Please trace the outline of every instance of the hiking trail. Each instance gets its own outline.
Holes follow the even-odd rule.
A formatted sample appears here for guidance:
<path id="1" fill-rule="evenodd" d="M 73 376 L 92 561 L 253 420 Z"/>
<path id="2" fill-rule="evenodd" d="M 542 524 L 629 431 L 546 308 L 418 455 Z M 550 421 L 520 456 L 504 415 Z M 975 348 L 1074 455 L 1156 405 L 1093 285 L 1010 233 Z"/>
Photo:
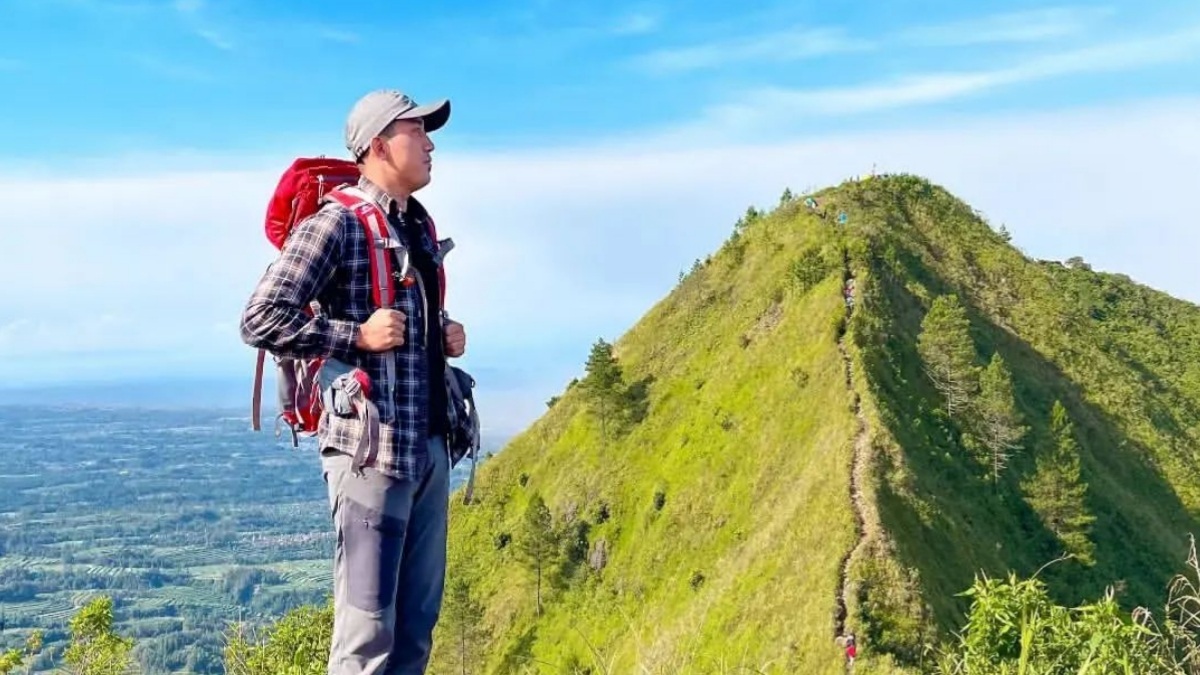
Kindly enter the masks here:
<path id="1" fill-rule="evenodd" d="M 847 602 L 849 567 L 868 539 L 867 506 L 862 487 L 866 478 L 867 456 L 870 450 L 866 419 L 862 411 L 860 398 L 853 386 L 853 363 L 845 344 L 848 322 L 857 298 L 853 298 L 847 309 L 838 334 L 837 347 L 844 364 L 846 386 L 852 396 L 856 425 L 853 447 L 850 482 L 850 497 L 855 523 L 856 542 L 843 556 L 840 564 L 838 589 L 836 598 L 837 608 L 833 630 L 835 639 L 840 643 L 845 634 L 848 607 Z M 848 662 L 847 670 L 853 669 Z M 847 269 L 848 279 L 852 277 Z"/>

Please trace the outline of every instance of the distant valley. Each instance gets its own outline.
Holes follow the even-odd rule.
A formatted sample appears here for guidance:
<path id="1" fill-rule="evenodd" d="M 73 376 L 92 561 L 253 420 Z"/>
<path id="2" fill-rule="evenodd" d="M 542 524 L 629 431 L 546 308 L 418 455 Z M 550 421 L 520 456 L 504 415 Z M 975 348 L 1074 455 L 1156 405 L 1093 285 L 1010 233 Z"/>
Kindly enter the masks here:
<path id="1" fill-rule="evenodd" d="M 272 436 L 269 417 L 262 433 L 253 432 L 243 411 L 212 408 L 146 409 L 128 400 L 122 406 L 90 407 L 77 400 L 69 407 L 39 400 L 37 405 L 0 405 L 0 588 L 0 649 L 15 647 L 36 627 L 46 630 L 46 647 L 39 664 L 60 659 L 69 617 L 93 593 L 113 595 L 120 633 L 138 638 L 138 656 L 150 675 L 174 672 L 221 673 L 222 631 L 229 620 L 268 620 L 299 604 L 321 602 L 330 590 L 332 545 L 325 490 L 311 439 L 298 450 Z M 456 487 L 465 480 L 464 466 L 452 478 Z M 147 400 L 161 401 L 162 392 L 146 390 Z M 488 450 L 500 444 L 489 439 Z"/>

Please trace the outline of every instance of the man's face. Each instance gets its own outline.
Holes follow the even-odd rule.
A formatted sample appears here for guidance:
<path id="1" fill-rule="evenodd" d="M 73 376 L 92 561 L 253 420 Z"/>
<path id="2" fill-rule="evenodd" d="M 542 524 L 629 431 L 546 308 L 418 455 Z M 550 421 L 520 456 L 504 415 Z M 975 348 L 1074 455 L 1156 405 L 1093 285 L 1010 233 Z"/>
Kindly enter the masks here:
<path id="1" fill-rule="evenodd" d="M 431 154 L 435 147 L 425 131 L 424 122 L 419 120 L 396 120 L 381 136 L 372 142 L 375 153 L 380 161 L 394 177 L 395 181 L 412 193 L 426 186 L 431 181 Z"/>

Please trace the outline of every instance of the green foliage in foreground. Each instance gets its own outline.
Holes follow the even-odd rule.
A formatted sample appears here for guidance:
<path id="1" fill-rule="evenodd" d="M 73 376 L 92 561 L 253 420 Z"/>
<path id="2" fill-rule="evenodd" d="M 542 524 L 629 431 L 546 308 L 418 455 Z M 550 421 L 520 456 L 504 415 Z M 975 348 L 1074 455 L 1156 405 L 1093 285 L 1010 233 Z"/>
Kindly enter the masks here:
<path id="1" fill-rule="evenodd" d="M 234 626 L 230 633 L 225 650 L 224 658 L 227 675 L 325 675 L 332 634 L 333 611 L 331 602 L 319 607 L 305 606 L 292 611 L 275 623 L 262 629 L 255 630 L 239 624 Z"/>
<path id="2" fill-rule="evenodd" d="M 92 598 L 76 612 L 69 622 L 69 642 L 61 659 L 64 667 L 56 672 L 72 675 L 132 675 L 139 670 L 132 655 L 135 640 L 117 634 L 114 628 L 114 613 L 112 597 L 100 595 Z M 0 675 L 30 671 L 32 667 L 30 660 L 41 651 L 43 640 L 41 631 L 35 631 L 27 639 L 23 649 L 13 649 L 0 654 Z M 17 670 L 27 664 L 27 669 Z"/>
<path id="3" fill-rule="evenodd" d="M 943 653 L 938 664 L 939 675 L 1195 675 L 1200 673 L 1200 569 L 1193 540 L 1189 560 L 1190 574 L 1177 576 L 1169 590 L 1163 613 L 1159 616 L 1142 607 L 1127 616 L 1115 601 L 1111 589 L 1100 599 L 1072 608 L 1054 604 L 1044 584 L 1036 578 L 1019 579 L 1013 574 L 1003 581 L 982 576 L 964 595 L 973 601 L 969 620 L 957 646 Z"/>

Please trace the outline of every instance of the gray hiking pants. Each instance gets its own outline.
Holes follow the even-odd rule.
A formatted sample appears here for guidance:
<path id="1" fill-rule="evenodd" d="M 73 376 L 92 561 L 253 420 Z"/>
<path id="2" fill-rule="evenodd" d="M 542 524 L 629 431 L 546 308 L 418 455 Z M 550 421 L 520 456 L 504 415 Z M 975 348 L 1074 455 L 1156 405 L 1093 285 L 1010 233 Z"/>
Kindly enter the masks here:
<path id="1" fill-rule="evenodd" d="M 440 614 L 445 576 L 449 467 L 444 440 L 438 437 L 429 441 L 430 468 L 418 482 L 398 481 L 367 467 L 361 477 L 350 472 L 351 456 L 329 451 L 322 454 L 323 477 L 327 483 L 336 538 L 334 569 L 334 627 L 328 665 L 328 675 L 419 675 L 425 672 L 432 645 L 432 632 Z"/>

